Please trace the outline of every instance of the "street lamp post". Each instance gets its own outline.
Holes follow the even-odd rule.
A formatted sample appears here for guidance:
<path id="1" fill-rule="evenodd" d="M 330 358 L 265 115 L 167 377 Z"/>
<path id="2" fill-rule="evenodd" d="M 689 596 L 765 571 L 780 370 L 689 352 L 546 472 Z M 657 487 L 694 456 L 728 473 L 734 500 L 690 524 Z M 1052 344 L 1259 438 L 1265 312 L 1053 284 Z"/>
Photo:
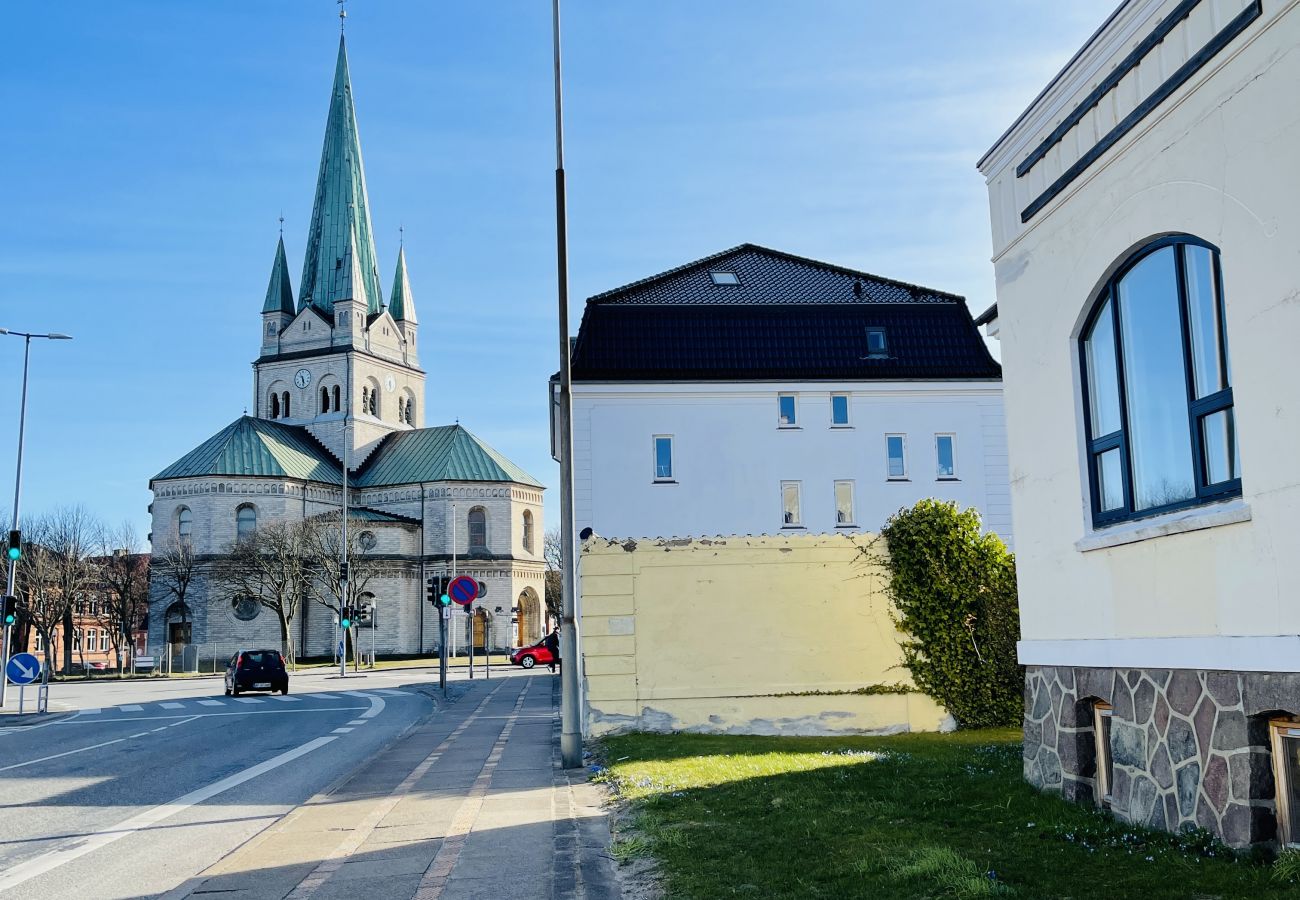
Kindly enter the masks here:
<path id="1" fill-rule="evenodd" d="M 70 340 L 71 336 L 60 333 L 26 333 L 0 328 L 0 335 L 11 335 L 24 338 L 25 342 L 16 469 L 11 529 L 19 530 L 19 518 L 27 391 L 31 338 L 41 338 L 55 340 Z M 8 666 L 11 626 L 6 625 L 0 633 L 0 660 L 6 668 Z M 8 562 L 6 595 L 15 596 L 17 559 L 11 557 Z M 7 678 L 0 670 L 0 709 L 5 705 Z"/>

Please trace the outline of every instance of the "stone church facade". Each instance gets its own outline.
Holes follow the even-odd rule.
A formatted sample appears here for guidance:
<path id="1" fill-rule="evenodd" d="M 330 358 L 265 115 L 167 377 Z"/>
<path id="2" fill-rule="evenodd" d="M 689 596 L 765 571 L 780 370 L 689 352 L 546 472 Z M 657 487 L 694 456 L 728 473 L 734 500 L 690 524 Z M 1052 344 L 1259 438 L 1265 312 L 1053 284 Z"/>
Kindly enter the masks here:
<path id="1" fill-rule="evenodd" d="M 543 485 L 460 425 L 426 427 L 425 372 L 419 364 L 417 315 L 403 248 L 386 303 L 381 290 L 345 46 L 341 39 L 302 277 L 296 301 L 281 236 L 262 312 L 260 353 L 254 364 L 254 412 L 235 421 L 151 479 L 152 542 L 158 557 L 182 542 L 192 548 L 197 572 L 182 605 L 155 570 L 151 586 L 150 647 L 187 646 L 201 658 L 218 657 L 240 646 L 279 646 L 277 615 L 249 600 L 232 598 L 211 583 L 211 568 L 241 538 L 270 522 L 298 522 L 313 517 L 339 525 L 346 470 L 350 526 L 373 574 L 364 589 L 376 611 L 370 624 L 357 630 L 358 646 L 382 654 L 432 653 L 440 647 L 438 612 L 425 601 L 425 579 L 454 571 L 476 577 L 485 587 L 475 642 L 499 649 L 540 640 L 544 626 Z M 302 656 L 329 656 L 338 640 L 332 609 L 307 601 L 292 624 L 294 645 Z M 457 609 L 448 643 L 456 651 L 465 649 L 476 627 Z"/>

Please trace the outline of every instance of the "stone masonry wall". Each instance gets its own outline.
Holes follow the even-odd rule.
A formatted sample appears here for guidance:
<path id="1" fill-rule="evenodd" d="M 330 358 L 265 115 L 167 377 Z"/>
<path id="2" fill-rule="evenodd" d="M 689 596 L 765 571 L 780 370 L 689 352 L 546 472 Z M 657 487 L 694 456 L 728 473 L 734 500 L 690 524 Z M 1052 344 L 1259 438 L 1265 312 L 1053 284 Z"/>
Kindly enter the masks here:
<path id="1" fill-rule="evenodd" d="M 1097 764 L 1093 704 L 1099 700 L 1112 705 L 1110 750 L 1113 772 L 1110 808 L 1122 821 L 1174 831 L 1191 825 L 1211 831 L 1235 848 L 1272 841 L 1276 838 L 1275 791 L 1268 728 L 1269 719 L 1300 712 L 1300 674 L 1048 667 L 1028 667 L 1025 674 L 1024 777 L 1037 788 L 1059 792 L 1068 800 L 1097 803 Z"/>

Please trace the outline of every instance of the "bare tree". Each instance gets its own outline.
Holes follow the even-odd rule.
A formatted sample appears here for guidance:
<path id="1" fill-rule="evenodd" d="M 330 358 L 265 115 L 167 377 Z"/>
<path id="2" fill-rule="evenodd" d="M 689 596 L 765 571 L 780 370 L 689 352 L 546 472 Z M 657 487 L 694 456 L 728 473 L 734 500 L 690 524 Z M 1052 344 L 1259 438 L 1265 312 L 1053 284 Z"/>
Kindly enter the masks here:
<path id="1" fill-rule="evenodd" d="M 66 507 L 48 516 L 26 522 L 27 545 L 19 570 L 19 595 L 23 602 L 24 611 L 44 643 L 47 663 L 43 677 L 47 678 L 56 653 L 53 635 L 61 629 L 63 648 L 63 667 L 65 671 L 71 667 L 74 629 L 73 613 L 77 603 L 83 601 L 96 580 L 96 568 L 91 556 L 95 523 L 82 507 Z"/>
<path id="2" fill-rule="evenodd" d="M 313 595 L 315 584 L 309 539 L 312 530 L 303 523 L 276 522 L 260 526 L 245 538 L 235 542 L 226 554 L 213 564 L 210 577 L 215 595 L 235 605 L 253 601 L 276 614 L 280 629 L 282 650 L 287 660 L 296 660 L 290 623 L 296 619 L 303 602 Z"/>
<path id="3" fill-rule="evenodd" d="M 562 617 L 562 539 L 559 526 L 547 531 L 544 536 L 544 557 L 546 565 L 544 576 L 544 601 L 548 617 L 558 623 Z"/>
<path id="4" fill-rule="evenodd" d="M 339 515 L 315 517 L 304 522 L 303 527 L 308 535 L 307 543 L 310 548 L 311 566 L 315 574 L 315 588 L 311 595 L 315 601 L 338 615 L 344 606 L 358 607 L 370 581 L 379 571 L 378 561 L 366 554 L 360 544 L 360 536 L 364 527 L 362 521 L 349 518 L 348 540 L 345 554 L 341 552 L 343 547 Z M 340 580 L 341 564 L 345 557 L 348 564 L 349 576 L 345 594 Z M 347 634 L 344 639 L 351 645 L 351 635 Z"/>
<path id="5" fill-rule="evenodd" d="M 183 627 L 188 616 L 187 596 L 197 572 L 197 559 L 191 542 L 186 538 L 179 538 L 166 544 L 163 552 L 154 554 L 151 563 L 150 579 L 163 595 L 173 599 L 165 608 L 162 614 L 164 629 L 167 624 L 167 611 L 174 605 L 179 607 Z"/>
<path id="6" fill-rule="evenodd" d="M 109 635 L 114 654 L 118 661 L 119 678 L 125 669 L 124 648 L 132 645 L 134 632 L 148 611 L 149 583 L 149 563 L 147 558 L 138 552 L 138 539 L 134 527 L 127 521 L 114 529 L 102 529 L 99 536 L 99 572 L 104 590 L 103 602 L 99 607 L 97 619 Z"/>

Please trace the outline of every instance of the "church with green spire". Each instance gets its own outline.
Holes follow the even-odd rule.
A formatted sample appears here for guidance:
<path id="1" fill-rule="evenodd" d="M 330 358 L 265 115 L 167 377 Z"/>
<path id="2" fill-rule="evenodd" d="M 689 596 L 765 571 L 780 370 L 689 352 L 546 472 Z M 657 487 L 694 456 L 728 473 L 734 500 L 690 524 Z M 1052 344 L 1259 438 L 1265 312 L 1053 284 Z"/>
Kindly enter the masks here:
<path id="1" fill-rule="evenodd" d="M 197 572 L 183 600 L 156 567 L 151 586 L 150 643 L 189 657 L 218 658 L 242 647 L 279 645 L 283 624 L 257 596 L 232 596 L 228 585 L 213 575 L 227 557 L 269 523 L 340 520 L 345 480 L 350 523 L 366 584 L 351 586 L 360 606 L 373 608 L 362 623 L 379 653 L 434 653 L 440 641 L 437 611 L 425 603 L 425 580 L 451 571 L 476 577 L 486 589 L 475 616 L 454 619 L 449 648 L 520 646 L 543 636 L 542 484 L 461 425 L 430 426 L 418 340 L 416 305 L 403 245 L 399 250 L 388 299 L 384 302 L 345 41 L 340 38 L 324 139 L 296 301 L 283 234 L 277 244 L 262 309 L 260 350 L 253 364 L 253 412 L 235 421 L 151 478 L 154 559 L 182 547 L 193 555 Z M 296 654 L 330 656 L 337 640 L 331 609 L 308 601 L 289 625 Z"/>

